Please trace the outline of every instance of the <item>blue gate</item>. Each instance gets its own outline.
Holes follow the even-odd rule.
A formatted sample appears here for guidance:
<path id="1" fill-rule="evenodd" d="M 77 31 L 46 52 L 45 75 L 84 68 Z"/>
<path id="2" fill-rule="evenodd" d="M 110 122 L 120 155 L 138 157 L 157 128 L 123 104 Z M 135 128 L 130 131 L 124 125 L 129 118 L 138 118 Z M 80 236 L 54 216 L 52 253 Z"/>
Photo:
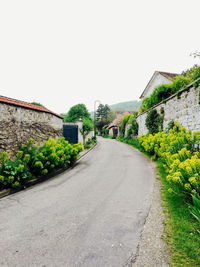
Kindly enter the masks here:
<path id="1" fill-rule="evenodd" d="M 65 137 L 65 141 L 66 139 L 69 143 L 74 144 L 78 143 L 78 126 L 76 125 L 63 125 L 63 136 Z"/>

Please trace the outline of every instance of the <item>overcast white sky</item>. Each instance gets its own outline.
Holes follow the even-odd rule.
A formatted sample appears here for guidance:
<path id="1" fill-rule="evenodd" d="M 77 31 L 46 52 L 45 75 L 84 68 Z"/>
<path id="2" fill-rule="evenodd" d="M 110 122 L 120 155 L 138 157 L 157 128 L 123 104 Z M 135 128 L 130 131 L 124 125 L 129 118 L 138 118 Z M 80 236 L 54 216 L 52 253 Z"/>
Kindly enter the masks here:
<path id="1" fill-rule="evenodd" d="M 0 95 L 6 96 L 30 102 L 35 101 L 39 102 L 56 113 L 66 112 L 74 104 L 83 103 L 92 111 L 94 100 L 99 99 L 104 104 L 113 104 L 118 102 L 138 99 L 155 70 L 179 73 L 195 64 L 199 60 L 189 57 L 190 53 L 200 49 L 199 18 L 200 0 L 131 0 L 98 0 L 63 0 L 23 0 L 0 0 Z"/>

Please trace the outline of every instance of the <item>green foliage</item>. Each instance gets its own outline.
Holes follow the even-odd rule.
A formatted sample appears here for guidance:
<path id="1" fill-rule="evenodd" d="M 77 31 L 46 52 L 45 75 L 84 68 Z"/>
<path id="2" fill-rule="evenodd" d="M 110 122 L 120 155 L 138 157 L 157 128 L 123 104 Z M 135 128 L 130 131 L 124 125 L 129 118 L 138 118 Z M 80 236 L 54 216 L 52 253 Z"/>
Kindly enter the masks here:
<path id="1" fill-rule="evenodd" d="M 116 116 L 116 112 L 115 112 L 111 110 L 110 110 L 107 115 L 107 124 L 111 123 L 115 118 Z"/>
<path id="2" fill-rule="evenodd" d="M 200 198 L 199 198 L 194 195 L 192 195 L 193 203 L 193 205 L 189 204 L 188 203 L 189 209 L 191 213 L 198 221 L 200 224 Z"/>
<path id="3" fill-rule="evenodd" d="M 196 194 L 200 194 L 200 161 L 199 144 L 199 140 L 193 139 L 191 131 L 187 131 L 176 122 L 174 122 L 175 126 L 169 132 L 169 134 L 161 131 L 153 135 L 151 134 L 143 135 L 139 137 L 139 141 L 141 145 L 145 150 L 147 152 L 157 158 L 162 160 L 166 166 L 166 168 L 168 171 L 167 182 L 172 185 L 171 192 L 176 192 L 188 198 L 188 193 Z"/>
<path id="4" fill-rule="evenodd" d="M 168 124 L 166 130 L 166 131 L 168 134 L 170 130 L 174 128 L 175 124 L 173 120 L 171 120 Z"/>
<path id="5" fill-rule="evenodd" d="M 194 65 L 194 66 L 185 72 L 183 72 L 183 75 L 188 77 L 189 78 L 191 82 L 193 82 L 200 78 L 200 66 L 196 65 Z M 199 84 L 199 82 L 196 82 L 194 85 L 196 88 Z"/>
<path id="6" fill-rule="evenodd" d="M 107 125 L 104 125 L 102 128 L 102 136 L 108 136 L 109 134 L 109 129 L 107 129 Z"/>
<path id="7" fill-rule="evenodd" d="M 200 266 L 199 247 L 199 239 L 198 222 L 194 221 L 194 220 L 189 211 L 187 205 L 183 199 L 182 195 L 176 194 L 172 194 L 170 189 L 171 187 L 166 179 L 168 175 L 168 171 L 164 162 L 160 161 L 156 161 L 158 168 L 162 185 L 161 193 L 163 201 L 164 211 L 166 219 L 164 223 L 165 227 L 164 233 L 164 237 L 166 241 L 169 245 L 170 253 L 170 266 Z"/>
<path id="8" fill-rule="evenodd" d="M 156 87 L 150 96 L 143 99 L 142 104 L 139 110 L 139 114 L 149 109 L 155 105 L 160 103 L 172 95 L 178 92 L 194 81 L 200 78 L 200 67 L 195 65 L 194 67 L 182 74 L 177 76 L 176 77 L 171 84 L 162 84 Z M 197 87 L 200 83 L 200 81 L 193 85 Z M 180 96 L 179 94 L 178 97 Z"/>
<path id="9" fill-rule="evenodd" d="M 128 129 L 127 134 L 127 138 L 129 138 L 133 136 L 137 136 L 138 134 L 138 130 L 139 126 L 136 119 L 136 114 L 131 116 L 130 115 L 129 121 L 130 127 Z"/>
<path id="10" fill-rule="evenodd" d="M 134 138 L 133 138 L 117 137 L 116 140 L 126 143 L 136 148 L 142 152 L 144 152 L 144 149 L 139 142 L 138 139 Z"/>
<path id="11" fill-rule="evenodd" d="M 85 143 L 84 148 L 87 149 L 91 148 L 95 143 L 96 145 L 97 139 L 96 141 L 96 137 L 93 136 L 92 138 L 88 138 L 87 142 Z"/>
<path id="12" fill-rule="evenodd" d="M 194 141 L 200 141 L 200 131 L 195 131 L 197 132 L 193 132 L 193 135 Z"/>
<path id="13" fill-rule="evenodd" d="M 159 115 L 156 109 L 153 109 L 149 111 L 145 121 L 145 124 L 147 128 L 149 131 L 149 133 L 153 134 L 159 131 L 159 129 L 162 129 L 163 121 L 163 116 Z"/>
<path id="14" fill-rule="evenodd" d="M 80 130 L 81 133 L 83 137 L 83 141 L 85 145 L 85 139 L 88 134 L 92 131 L 94 126 L 92 121 L 90 120 L 92 119 L 84 118 L 83 119 L 83 124 L 81 129 Z"/>
<path id="15" fill-rule="evenodd" d="M 110 110 L 110 107 L 106 104 L 107 105 L 100 104 L 98 107 L 97 111 L 96 112 L 96 116 L 97 120 L 107 119 L 108 118 L 108 114 Z"/>
<path id="16" fill-rule="evenodd" d="M 85 105 L 83 104 L 78 104 L 74 106 L 70 108 L 70 109 L 64 119 L 65 122 L 75 122 L 79 120 L 81 117 L 81 119 L 86 118 L 90 119 L 90 115 Z"/>
<path id="17" fill-rule="evenodd" d="M 49 139 L 42 147 L 35 147 L 33 144 L 34 140 L 30 139 L 27 145 L 23 145 L 20 150 L 17 154 L 14 160 L 8 159 L 7 153 L 3 152 L 0 155 L 1 164 L 0 169 L 0 189 L 9 188 L 16 188 L 25 186 L 28 181 L 34 177 L 44 175 L 54 170 L 72 165 L 78 157 L 80 151 L 84 150 L 83 149 L 80 143 L 73 145 L 69 144 L 64 138 L 59 138 L 57 142 L 53 139 Z"/>
<path id="18" fill-rule="evenodd" d="M 119 132 L 121 137 L 124 137 L 127 123 L 128 123 L 131 116 L 131 114 L 127 114 L 123 117 L 122 122 L 119 126 Z"/>
<path id="19" fill-rule="evenodd" d="M 129 120 L 131 115 L 130 114 L 126 114 L 123 118 L 122 121 L 122 125 L 126 125 L 127 124 Z"/>
<path id="20" fill-rule="evenodd" d="M 95 120 L 96 126 L 101 136 L 102 135 L 106 134 L 104 132 L 106 126 L 115 118 L 115 113 L 109 109 L 111 108 L 106 104 L 107 105 L 100 104 L 98 107 L 98 108 L 95 115 Z"/>
<path id="21" fill-rule="evenodd" d="M 175 121 L 175 125 L 169 135 L 161 131 L 153 136 L 158 136 L 163 135 L 162 139 L 156 138 L 154 141 L 151 134 L 146 135 L 146 141 L 149 140 L 148 145 L 144 147 L 140 139 L 118 138 L 117 139 L 133 146 L 143 152 L 151 151 L 153 156 L 156 153 L 159 160 L 156 161 L 161 178 L 162 184 L 162 190 L 161 188 L 164 210 L 166 219 L 164 223 L 165 225 L 165 233 L 164 237 L 169 245 L 170 251 L 170 262 L 172 266 L 200 266 L 199 247 L 199 237 L 198 224 L 193 219 L 188 211 L 188 207 L 184 200 L 183 194 L 177 194 L 177 184 L 169 184 L 167 177 L 170 172 L 163 158 L 162 150 L 163 142 L 166 138 L 168 136 L 168 140 L 165 144 L 166 151 L 170 145 L 175 146 L 181 141 L 184 148 L 184 143 L 190 147 L 194 146 L 193 140 L 191 140 L 191 132 L 187 132 L 179 125 Z M 178 135 L 178 140 L 176 144 L 172 144 L 176 141 Z M 172 153 L 169 158 L 173 157 Z M 189 145 L 191 141 L 192 146 Z M 174 137 L 172 137 L 174 133 Z"/>
<path id="22" fill-rule="evenodd" d="M 45 107 L 45 106 L 38 102 L 31 102 L 31 104 L 32 104 L 46 108 Z"/>

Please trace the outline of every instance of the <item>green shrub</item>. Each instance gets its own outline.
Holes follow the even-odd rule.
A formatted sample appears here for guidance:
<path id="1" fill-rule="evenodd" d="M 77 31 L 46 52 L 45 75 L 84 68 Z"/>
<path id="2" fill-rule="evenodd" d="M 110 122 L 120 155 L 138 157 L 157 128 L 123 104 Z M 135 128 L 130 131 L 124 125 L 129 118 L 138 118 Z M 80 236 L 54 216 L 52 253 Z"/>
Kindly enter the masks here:
<path id="1" fill-rule="evenodd" d="M 122 122 L 119 126 L 119 130 L 120 136 L 124 137 L 125 133 L 126 126 L 130 118 L 131 114 L 127 114 L 123 117 Z"/>
<path id="2" fill-rule="evenodd" d="M 133 136 L 137 136 L 138 134 L 138 130 L 139 126 L 135 117 L 134 117 L 128 122 L 131 124 L 127 132 L 127 137 L 129 138 Z"/>
<path id="3" fill-rule="evenodd" d="M 175 125 L 174 121 L 172 119 L 168 124 L 166 130 L 166 131 L 168 134 L 170 130 L 173 129 L 173 128 Z"/>
<path id="4" fill-rule="evenodd" d="M 193 132 L 193 137 L 195 141 L 196 141 L 200 140 L 200 131 L 195 131 L 197 132 Z"/>
<path id="5" fill-rule="evenodd" d="M 176 191 L 182 194 L 187 198 L 189 193 L 200 194 L 200 163 L 199 140 L 193 139 L 191 131 L 187 131 L 176 122 L 174 122 L 175 126 L 169 132 L 169 134 L 161 131 L 153 135 L 151 134 L 143 135 L 139 137 L 139 141 L 141 145 L 145 150 L 147 152 L 152 155 L 156 158 L 161 159 L 165 164 L 166 168 L 168 171 L 167 181 L 172 185 L 172 191 Z"/>
<path id="6" fill-rule="evenodd" d="M 108 125 L 104 125 L 102 128 L 102 136 L 107 136 L 109 133 L 109 129 L 107 129 Z"/>
<path id="7" fill-rule="evenodd" d="M 197 197 L 193 195 L 192 194 L 193 204 L 194 205 L 188 204 L 190 212 L 198 221 L 200 224 L 200 198 Z"/>
<path id="8" fill-rule="evenodd" d="M 200 78 L 200 66 L 195 65 L 192 69 L 191 74 L 191 80 L 194 81 L 195 81 Z M 194 84 L 195 87 L 199 86 L 200 81 L 199 81 Z"/>
<path id="9" fill-rule="evenodd" d="M 149 131 L 149 133 L 153 134 L 159 131 L 159 129 L 162 129 L 163 121 L 163 116 L 162 116 L 158 113 L 156 109 L 153 109 L 149 111 L 146 118 L 145 123 L 146 126 Z"/>
<path id="10" fill-rule="evenodd" d="M 88 139 L 84 146 L 85 149 L 89 149 L 90 148 L 97 142 L 96 137 L 93 136 L 92 138 L 88 138 Z"/>
<path id="11" fill-rule="evenodd" d="M 30 139 L 27 146 L 23 145 L 20 150 L 17 154 L 14 160 L 9 159 L 6 152 L 1 153 L 0 158 L 1 163 L 0 170 L 0 189 L 7 188 L 15 188 L 23 186 L 27 183 L 27 181 L 34 177 L 45 175 L 55 169 L 63 168 L 72 165 L 78 157 L 79 154 L 83 149 L 81 144 L 70 145 L 63 137 L 58 139 L 57 143 L 54 139 L 50 139 L 41 147 L 37 147 L 33 145 L 34 140 Z"/>

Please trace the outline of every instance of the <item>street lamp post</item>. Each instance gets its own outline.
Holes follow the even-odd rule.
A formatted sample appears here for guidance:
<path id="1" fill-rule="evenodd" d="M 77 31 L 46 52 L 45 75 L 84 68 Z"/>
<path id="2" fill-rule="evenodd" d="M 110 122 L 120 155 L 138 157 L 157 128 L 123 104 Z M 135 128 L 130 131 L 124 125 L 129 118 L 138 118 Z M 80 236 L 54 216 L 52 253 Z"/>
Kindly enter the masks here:
<path id="1" fill-rule="evenodd" d="M 94 103 L 94 138 L 96 138 L 96 103 L 100 103 L 98 104 L 102 103 L 98 100 L 95 100 Z"/>

